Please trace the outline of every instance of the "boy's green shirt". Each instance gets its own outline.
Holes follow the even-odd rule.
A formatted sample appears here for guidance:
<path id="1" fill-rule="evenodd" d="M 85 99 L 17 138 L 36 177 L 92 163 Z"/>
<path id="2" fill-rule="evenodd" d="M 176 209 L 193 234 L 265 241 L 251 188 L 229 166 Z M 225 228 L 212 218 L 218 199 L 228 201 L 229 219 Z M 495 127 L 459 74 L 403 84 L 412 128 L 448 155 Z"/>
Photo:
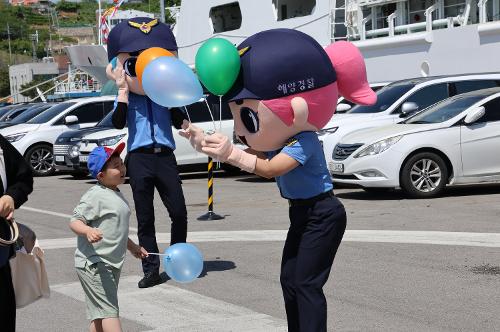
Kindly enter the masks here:
<path id="1" fill-rule="evenodd" d="M 77 248 L 75 252 L 75 267 L 80 268 L 84 268 L 86 263 L 90 265 L 97 262 L 104 262 L 115 268 L 121 269 L 126 253 L 129 229 L 130 209 L 129 204 L 121 192 L 113 190 L 98 184 L 88 190 L 82 197 L 79 203 L 74 210 L 71 221 L 80 220 L 92 227 L 101 229 L 102 235 L 102 239 L 95 243 L 90 243 L 85 236 L 78 236 L 77 241 Z"/>

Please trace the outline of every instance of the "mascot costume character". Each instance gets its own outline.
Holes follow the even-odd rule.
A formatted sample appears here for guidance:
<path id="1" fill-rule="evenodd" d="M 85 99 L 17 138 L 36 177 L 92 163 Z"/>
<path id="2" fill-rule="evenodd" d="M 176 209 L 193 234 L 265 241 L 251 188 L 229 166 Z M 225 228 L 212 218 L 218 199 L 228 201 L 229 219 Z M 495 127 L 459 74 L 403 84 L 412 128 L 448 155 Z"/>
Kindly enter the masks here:
<path id="1" fill-rule="evenodd" d="M 194 148 L 218 160 L 267 178 L 275 177 L 282 197 L 288 200 L 290 225 L 283 251 L 280 280 L 284 298 L 289 331 L 326 331 L 327 307 L 323 287 L 329 276 L 335 255 L 344 233 L 346 225 L 346 212 L 341 202 L 334 196 L 332 184 L 321 145 L 316 133 L 324 127 L 333 116 L 339 94 L 351 101 L 359 104 L 370 105 L 376 102 L 376 96 L 368 85 L 364 61 L 359 51 L 353 44 L 346 42 L 337 42 L 324 49 L 310 36 L 299 31 L 286 29 L 276 29 L 260 32 L 247 38 L 238 47 L 241 63 L 240 71 L 236 82 L 224 97 L 229 104 L 233 116 L 235 133 L 250 148 L 244 151 L 233 146 L 229 138 L 219 133 L 205 135 L 201 129 L 185 121 L 181 135 L 189 139 Z"/>
<path id="2" fill-rule="evenodd" d="M 116 82 L 118 89 L 117 101 L 112 120 L 115 127 L 121 129 L 127 124 L 128 128 L 127 157 L 127 167 L 132 189 L 138 223 L 138 236 L 140 245 L 150 253 L 158 253 L 158 249 L 154 224 L 155 220 L 153 203 L 154 189 L 156 187 L 172 221 L 171 232 L 171 244 L 186 242 L 187 230 L 187 214 L 184 197 L 174 155 L 175 143 L 172 132 L 172 124 L 179 129 L 185 116 L 179 109 L 169 109 L 159 105 L 146 96 L 136 69 L 139 55 L 146 50 L 154 48 L 161 48 L 164 54 L 176 55 L 177 48 L 176 41 L 169 26 L 155 19 L 140 17 L 123 21 L 111 30 L 107 43 L 109 64 L 106 69 L 108 77 Z M 139 283 L 140 288 L 151 287 L 162 281 L 159 275 L 160 262 L 157 255 L 150 255 L 142 261 L 144 277 Z"/>

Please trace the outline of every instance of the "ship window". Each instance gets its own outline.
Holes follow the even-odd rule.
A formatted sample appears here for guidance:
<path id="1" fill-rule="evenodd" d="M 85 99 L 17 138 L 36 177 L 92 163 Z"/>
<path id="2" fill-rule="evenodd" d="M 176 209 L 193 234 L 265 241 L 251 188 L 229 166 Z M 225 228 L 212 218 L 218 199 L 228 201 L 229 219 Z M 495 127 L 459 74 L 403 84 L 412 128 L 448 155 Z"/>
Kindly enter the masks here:
<path id="1" fill-rule="evenodd" d="M 395 12 L 397 8 L 397 4 L 395 3 L 391 3 L 377 7 L 377 12 L 378 10 L 377 17 L 376 29 L 387 28 L 388 24 L 387 20 L 388 16 Z"/>
<path id="2" fill-rule="evenodd" d="M 444 7 L 444 17 L 455 17 L 459 15 L 462 15 L 465 9 L 465 1 L 459 0 L 444 0 L 443 9 Z"/>
<path id="3" fill-rule="evenodd" d="M 213 33 L 219 33 L 227 31 L 236 30 L 241 27 L 242 19 L 240 7 L 238 2 L 232 2 L 234 3 L 225 4 L 220 6 L 212 7 L 210 11 L 210 17 L 213 28 Z"/>
<path id="4" fill-rule="evenodd" d="M 425 22 L 426 20 L 425 14 L 425 10 L 433 5 L 435 1 L 433 0 L 409 0 L 408 23 L 416 23 Z M 437 19 L 437 15 L 438 11 L 434 11 L 432 14 L 432 18 L 433 20 Z"/>
<path id="5" fill-rule="evenodd" d="M 296 17 L 300 17 L 307 16 L 312 14 L 315 8 L 316 4 L 315 0 L 272 0 L 276 15 L 278 21 L 280 21 Z"/>

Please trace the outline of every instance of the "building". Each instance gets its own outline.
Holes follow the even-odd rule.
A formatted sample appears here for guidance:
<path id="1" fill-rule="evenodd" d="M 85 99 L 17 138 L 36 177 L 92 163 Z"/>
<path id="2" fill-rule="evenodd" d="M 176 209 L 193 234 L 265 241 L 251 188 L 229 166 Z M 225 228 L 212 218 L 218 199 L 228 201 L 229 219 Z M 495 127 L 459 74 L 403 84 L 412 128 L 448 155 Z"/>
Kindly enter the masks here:
<path id="1" fill-rule="evenodd" d="M 62 36 L 69 37 L 76 39 L 78 45 L 91 45 L 96 43 L 94 28 L 93 26 L 83 26 L 79 27 L 60 27 L 57 31 L 58 35 Z"/>
<path id="2" fill-rule="evenodd" d="M 22 85 L 28 83 L 37 78 L 48 79 L 58 76 L 60 72 L 59 73 L 58 63 L 50 60 L 49 58 L 46 62 L 30 63 L 9 66 L 9 72 L 10 86 L 13 103 L 26 102 L 30 99 L 19 94 Z"/>

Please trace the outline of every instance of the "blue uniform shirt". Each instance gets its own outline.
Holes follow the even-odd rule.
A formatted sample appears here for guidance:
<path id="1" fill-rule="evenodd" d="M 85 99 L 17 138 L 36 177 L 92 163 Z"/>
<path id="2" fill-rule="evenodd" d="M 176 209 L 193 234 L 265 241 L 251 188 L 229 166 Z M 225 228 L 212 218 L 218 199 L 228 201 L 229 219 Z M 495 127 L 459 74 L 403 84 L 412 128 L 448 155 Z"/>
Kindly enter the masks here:
<path id="1" fill-rule="evenodd" d="M 333 187 L 326 163 L 325 157 L 321 145 L 315 132 L 302 132 L 293 137 L 294 141 L 280 150 L 266 153 L 269 159 L 281 152 L 286 154 L 301 164 L 291 171 L 281 176 L 276 177 L 276 181 L 282 196 L 287 199 L 305 199 L 313 197 L 333 189 Z"/>
<path id="2" fill-rule="evenodd" d="M 171 113 L 167 108 L 154 103 L 151 99 L 146 96 L 129 93 L 129 99 L 127 115 L 128 137 L 127 148 L 129 152 L 141 147 L 154 146 L 165 146 L 175 150 L 175 142 L 173 136 L 171 124 Z"/>

